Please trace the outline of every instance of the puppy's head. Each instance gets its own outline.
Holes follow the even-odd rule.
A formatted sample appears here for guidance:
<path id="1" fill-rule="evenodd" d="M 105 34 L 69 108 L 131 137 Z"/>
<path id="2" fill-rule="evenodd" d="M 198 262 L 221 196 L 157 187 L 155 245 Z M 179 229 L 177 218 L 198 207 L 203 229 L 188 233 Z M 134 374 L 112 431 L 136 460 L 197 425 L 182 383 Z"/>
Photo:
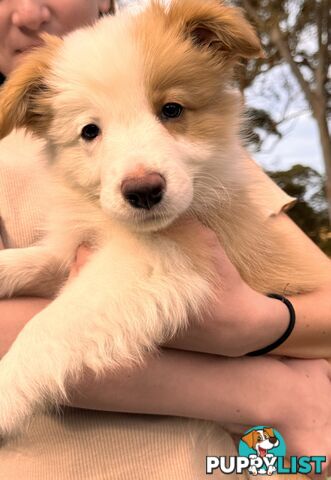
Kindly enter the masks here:
<path id="1" fill-rule="evenodd" d="M 165 227 L 181 214 L 198 203 L 203 203 L 214 190 L 216 179 L 226 184 L 233 167 L 232 153 L 237 139 L 240 100 L 230 87 L 233 68 L 238 59 L 261 56 L 260 44 L 254 32 L 238 10 L 224 5 L 217 0 L 174 0 L 168 8 L 155 0 L 139 14 L 122 13 L 116 17 L 104 18 L 94 26 L 74 32 L 61 40 L 46 36 L 44 46 L 32 53 L 7 81 L 0 94 L 0 137 L 7 135 L 13 128 L 24 127 L 45 139 L 51 160 L 50 165 L 56 175 L 73 188 L 94 199 L 107 214 L 139 230 L 155 230 Z"/>

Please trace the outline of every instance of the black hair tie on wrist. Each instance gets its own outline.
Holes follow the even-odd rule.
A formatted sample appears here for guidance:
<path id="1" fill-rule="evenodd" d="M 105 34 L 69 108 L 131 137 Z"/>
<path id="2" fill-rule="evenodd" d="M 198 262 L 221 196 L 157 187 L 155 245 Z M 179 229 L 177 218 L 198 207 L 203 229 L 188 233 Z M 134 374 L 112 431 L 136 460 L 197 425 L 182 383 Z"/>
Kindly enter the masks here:
<path id="1" fill-rule="evenodd" d="M 285 297 L 281 295 L 277 294 L 269 293 L 271 294 L 266 295 L 271 298 L 277 299 L 284 303 L 287 307 L 289 311 L 290 317 L 289 324 L 285 332 L 280 338 L 270 345 L 258 350 L 245 354 L 248 356 L 259 356 L 264 355 L 275 349 L 284 343 L 288 338 L 292 332 L 295 326 L 296 317 L 294 308 L 291 302 Z"/>

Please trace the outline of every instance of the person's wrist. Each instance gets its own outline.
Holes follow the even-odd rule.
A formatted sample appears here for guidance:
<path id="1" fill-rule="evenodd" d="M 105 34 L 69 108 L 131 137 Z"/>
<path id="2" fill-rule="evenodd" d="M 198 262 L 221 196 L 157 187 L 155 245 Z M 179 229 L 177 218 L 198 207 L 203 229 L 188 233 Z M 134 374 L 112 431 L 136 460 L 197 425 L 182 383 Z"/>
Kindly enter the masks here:
<path id="1" fill-rule="evenodd" d="M 249 299 L 247 303 L 246 314 L 246 325 L 245 327 L 247 340 L 245 346 L 245 350 L 244 354 L 261 349 L 273 343 L 282 336 L 288 327 L 289 319 L 289 312 L 287 307 L 283 303 L 276 299 L 270 298 L 251 289 L 249 293 Z"/>
<path id="2" fill-rule="evenodd" d="M 289 321 L 287 308 L 278 300 L 272 299 L 254 290 L 246 284 L 242 283 L 234 295 L 233 291 L 225 312 L 224 302 L 218 304 L 210 319 L 207 323 L 209 330 L 218 341 L 221 342 L 217 353 L 229 357 L 239 357 L 273 343 L 283 334 L 287 327 Z"/>
<path id="3" fill-rule="evenodd" d="M 193 319 L 189 328 L 167 343 L 167 347 L 188 350 L 212 353 L 229 357 L 240 357 L 271 344 L 279 338 L 287 328 L 289 319 L 287 307 L 277 300 L 268 298 L 264 295 L 253 290 L 244 282 L 237 290 L 221 302 L 216 302 L 204 316 L 201 322 Z"/>

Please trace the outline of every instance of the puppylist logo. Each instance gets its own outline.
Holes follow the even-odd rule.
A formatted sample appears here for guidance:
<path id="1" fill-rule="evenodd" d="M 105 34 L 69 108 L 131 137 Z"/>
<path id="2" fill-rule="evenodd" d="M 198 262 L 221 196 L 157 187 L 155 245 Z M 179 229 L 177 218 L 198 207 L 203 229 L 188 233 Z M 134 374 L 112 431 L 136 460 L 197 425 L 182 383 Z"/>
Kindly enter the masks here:
<path id="1" fill-rule="evenodd" d="M 285 441 L 279 432 L 271 427 L 261 426 L 257 426 L 247 431 L 241 438 L 239 444 L 239 456 L 222 457 L 206 456 L 206 474 L 211 475 L 218 470 L 225 474 L 230 474 L 234 473 L 241 474 L 247 470 L 249 474 L 255 476 L 259 475 L 288 474 L 320 474 L 322 471 L 322 466 L 326 461 L 326 456 L 307 456 L 297 457 L 293 456 L 289 458 L 289 465 L 285 467 L 286 448 Z"/>

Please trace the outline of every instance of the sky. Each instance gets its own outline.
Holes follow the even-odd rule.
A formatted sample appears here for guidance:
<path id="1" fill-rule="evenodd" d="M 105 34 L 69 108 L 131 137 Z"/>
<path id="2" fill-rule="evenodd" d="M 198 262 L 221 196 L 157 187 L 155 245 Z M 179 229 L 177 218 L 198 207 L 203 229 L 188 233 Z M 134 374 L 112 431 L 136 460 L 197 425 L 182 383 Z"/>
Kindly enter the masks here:
<path id="1" fill-rule="evenodd" d="M 305 114 L 297 119 L 281 141 L 270 140 L 269 145 L 270 149 L 266 149 L 266 153 L 261 153 L 253 154 L 256 161 L 266 169 L 275 170 L 286 170 L 298 163 L 312 167 L 321 173 L 324 172 L 324 168 L 321 149 L 319 141 L 316 123 L 310 115 Z"/>
<path id="2" fill-rule="evenodd" d="M 279 129 L 283 136 L 280 140 L 273 136 L 268 137 L 261 152 L 253 155 L 257 162 L 267 169 L 274 170 L 285 170 L 298 163 L 312 167 L 321 173 L 325 172 L 317 125 L 306 102 L 303 94 L 292 74 L 288 66 L 283 64 L 258 77 L 250 88 L 245 91 L 246 105 L 264 109 L 271 114 L 275 122 L 289 117 L 289 120 L 281 123 Z"/>

